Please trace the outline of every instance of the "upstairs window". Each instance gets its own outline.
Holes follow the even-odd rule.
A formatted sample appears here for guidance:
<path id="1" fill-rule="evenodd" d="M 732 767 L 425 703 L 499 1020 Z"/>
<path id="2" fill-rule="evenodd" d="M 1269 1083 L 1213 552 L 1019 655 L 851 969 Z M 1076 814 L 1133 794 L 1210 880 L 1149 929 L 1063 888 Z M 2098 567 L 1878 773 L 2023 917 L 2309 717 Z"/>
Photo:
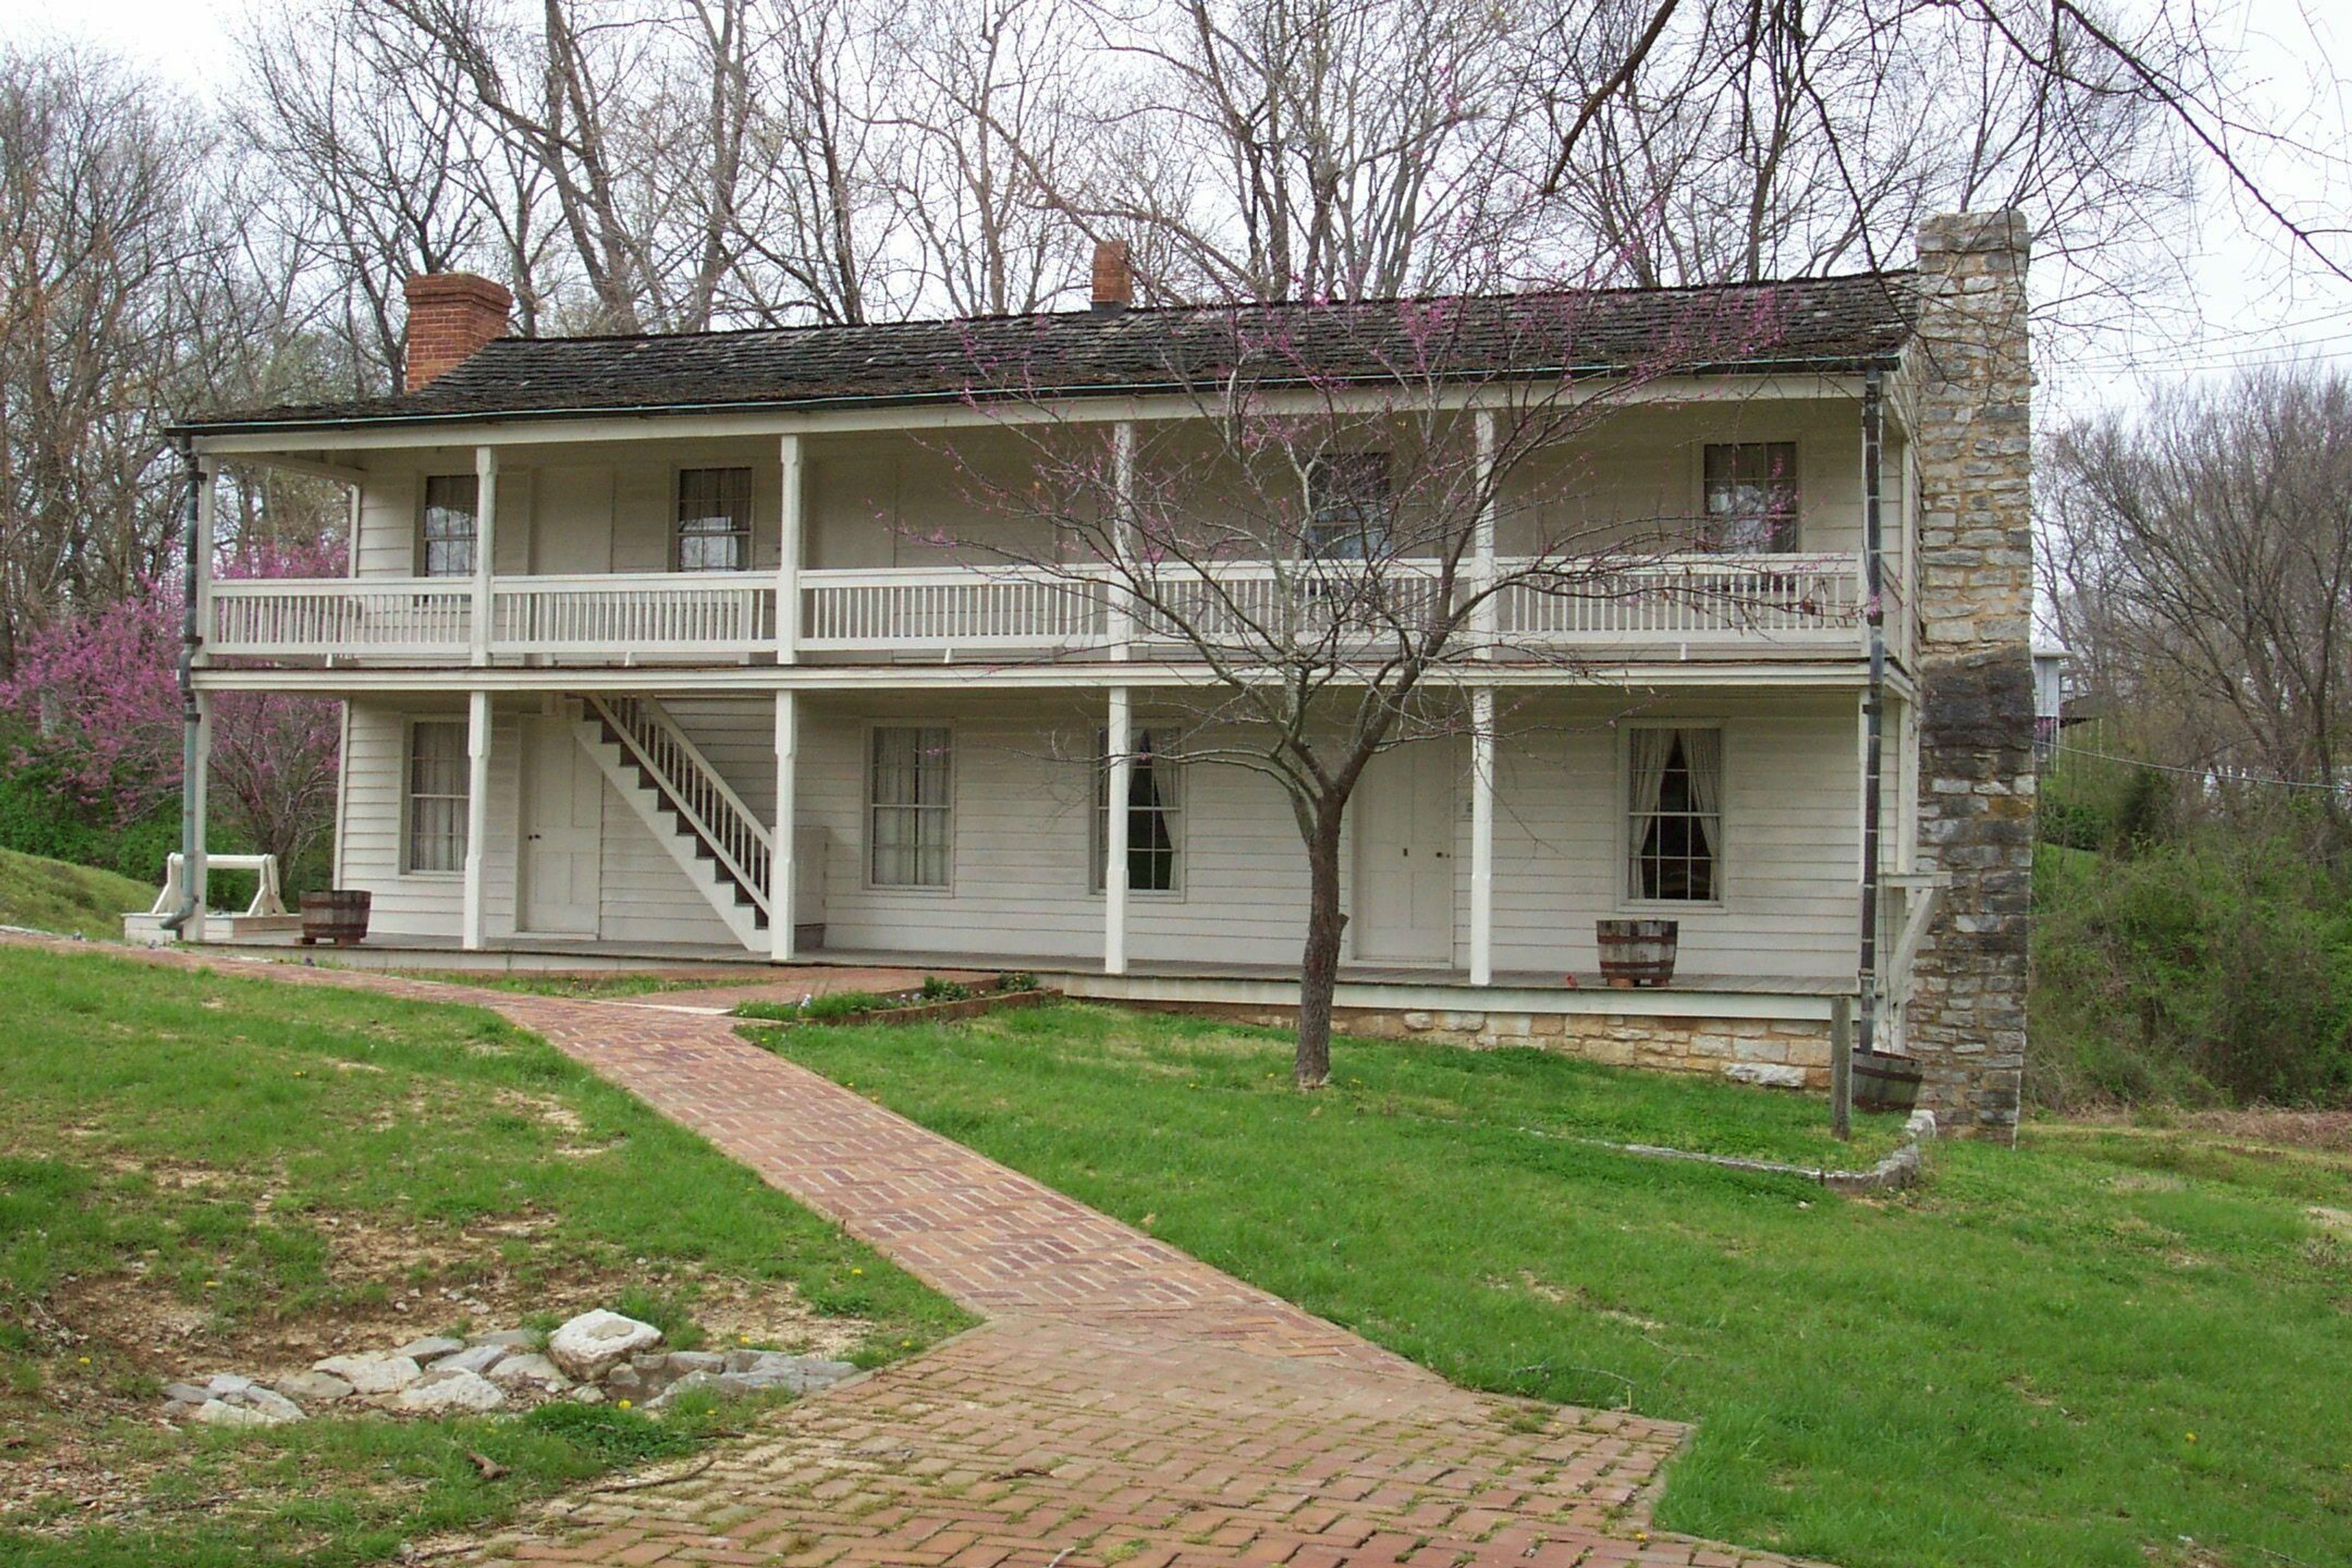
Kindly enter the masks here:
<path id="1" fill-rule="evenodd" d="M 1178 768 L 1160 755 L 1171 739 L 1165 731 L 1136 731 L 1126 803 L 1123 841 L 1129 889 L 1141 892 L 1173 892 L 1180 889 L 1181 828 L 1181 778 Z M 1101 740 L 1104 757 L 1097 773 L 1092 865 L 1094 891 L 1100 892 L 1108 886 L 1108 847 L 1122 841 L 1111 805 L 1111 765 L 1106 733 Z"/>
<path id="2" fill-rule="evenodd" d="M 870 882 L 876 887 L 946 889 L 950 884 L 951 828 L 951 736 L 944 726 L 878 726 L 872 731 L 868 794 Z"/>
<path id="3" fill-rule="evenodd" d="M 681 572 L 737 572 L 750 569 L 752 473 L 750 468 L 682 468 L 677 475 L 677 569 Z"/>
<path id="4" fill-rule="evenodd" d="M 425 479 L 418 551 L 418 574 L 427 577 L 467 577 L 475 573 L 478 508 L 478 480 L 475 474 L 429 476 Z"/>
<path id="5" fill-rule="evenodd" d="M 1629 899 L 1636 901 L 1714 902 L 1721 899 L 1721 731 L 1715 729 L 1637 728 L 1629 732 Z"/>
<path id="6" fill-rule="evenodd" d="M 1791 442 L 1708 444 L 1704 450 L 1704 520 L 1701 542 L 1706 550 L 1751 553 L 1791 552 L 1798 548 L 1800 505 L 1796 445 Z"/>
<path id="7" fill-rule="evenodd" d="M 1309 558 L 1330 560 L 1367 560 L 1382 555 L 1388 545 L 1391 516 L 1390 455 L 1383 451 L 1328 454 L 1314 459 L 1307 469 L 1307 521 L 1304 543 Z"/>
<path id="8" fill-rule="evenodd" d="M 432 874 L 462 872 L 467 854 L 469 776 L 467 722 L 460 721 L 418 720 L 410 726 L 406 779 L 406 829 L 403 868 L 408 872 Z"/>

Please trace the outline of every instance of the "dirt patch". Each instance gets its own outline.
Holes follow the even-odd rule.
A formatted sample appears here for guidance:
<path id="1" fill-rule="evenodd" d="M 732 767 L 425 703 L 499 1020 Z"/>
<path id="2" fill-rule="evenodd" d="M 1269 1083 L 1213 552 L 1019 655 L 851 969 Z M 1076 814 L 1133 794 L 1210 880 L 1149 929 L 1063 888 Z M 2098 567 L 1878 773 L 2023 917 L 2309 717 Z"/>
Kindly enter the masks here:
<path id="1" fill-rule="evenodd" d="M 0 1396 L 0 1521 L 58 1533 L 137 1516 L 154 1485 L 176 1467 L 185 1440 L 161 1419 L 160 1384 L 231 1371 L 269 1381 L 331 1354 L 393 1348 L 435 1331 L 512 1329 L 536 1314 L 564 1316 L 617 1301 L 633 1286 L 679 1298 L 717 1350 L 746 1345 L 845 1357 L 869 1332 L 864 1320 L 818 1317 L 787 1283 L 712 1275 L 695 1266 L 507 1263 L 505 1252 L 555 1225 L 553 1215 L 522 1212 L 457 1228 L 389 1225 L 359 1215 L 306 1215 L 330 1242 L 330 1299 L 299 1311 L 225 1320 L 139 1263 L 123 1272 L 66 1279 L 22 1317 L 38 1340 L 39 1388 Z M 233 1492 L 173 1510 L 177 1520 L 234 1507 L 245 1499 Z M 199 1181 L 201 1167 L 173 1168 L 174 1185 Z"/>

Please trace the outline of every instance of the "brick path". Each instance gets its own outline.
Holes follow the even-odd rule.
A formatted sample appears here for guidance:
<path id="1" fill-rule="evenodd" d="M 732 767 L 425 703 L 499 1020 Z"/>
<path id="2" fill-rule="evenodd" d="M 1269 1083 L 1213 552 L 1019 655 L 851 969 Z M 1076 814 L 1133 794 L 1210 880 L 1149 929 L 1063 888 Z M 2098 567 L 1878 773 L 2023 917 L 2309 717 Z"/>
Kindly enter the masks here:
<path id="1" fill-rule="evenodd" d="M 1787 1563 L 1789 1560 L 1646 1531 L 1651 1490 L 1684 1427 L 1620 1414 L 1534 1406 L 1470 1393 L 739 1038 L 721 1019 L 341 972 L 214 963 L 226 971 L 484 1005 L 545 1037 L 989 1321 L 931 1352 L 777 1411 L 704 1469 L 668 1486 L 580 1498 L 533 1534 L 486 1543 L 477 1562 L 606 1564 L 940 1564 L 951 1568 L 1159 1568 L 1164 1564 L 1517 1564 L 1541 1568 Z"/>

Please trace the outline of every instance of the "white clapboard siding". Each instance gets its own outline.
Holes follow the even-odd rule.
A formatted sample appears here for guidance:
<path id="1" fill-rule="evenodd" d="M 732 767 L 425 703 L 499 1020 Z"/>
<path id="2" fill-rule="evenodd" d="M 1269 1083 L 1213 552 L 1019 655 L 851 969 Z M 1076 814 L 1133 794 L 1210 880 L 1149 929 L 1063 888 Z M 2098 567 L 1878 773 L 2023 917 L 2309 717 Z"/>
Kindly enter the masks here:
<path id="1" fill-rule="evenodd" d="M 884 722 L 949 722 L 955 735 L 954 880 L 946 893 L 866 886 L 864 773 L 869 715 L 803 700 L 799 779 L 800 823 L 824 831 L 827 944 L 837 949 L 1090 960 L 1100 953 L 1102 900 L 1089 889 L 1091 769 L 1080 755 L 1092 732 L 1090 710 L 1069 698 L 1024 703 L 967 698 L 935 710 L 893 712 Z M 1743 698 L 1733 710 L 1699 704 L 1644 708 L 1643 715 L 1721 722 L 1725 731 L 1727 898 L 1722 907 L 1680 910 L 1684 972 L 1762 978 L 1833 979 L 1853 970 L 1859 819 L 1851 704 Z M 1592 971 L 1593 921 L 1622 909 L 1622 761 L 1610 710 L 1590 707 L 1521 714 L 1500 747 L 1496 890 L 1496 966 L 1503 971 Z M 1303 938 L 1307 889 L 1303 854 L 1289 810 L 1270 781 L 1239 767 L 1193 764 L 1184 777 L 1184 889 L 1176 895 L 1137 893 L 1130 901 L 1129 952 L 1139 961 L 1290 962 Z M 756 813 L 772 811 L 772 704 L 768 701 L 677 698 L 671 710 Z M 1455 959 L 1466 963 L 1470 913 L 1467 747 L 1455 742 Z"/>
<path id="2" fill-rule="evenodd" d="M 463 933 L 463 880 L 458 874 L 415 875 L 405 872 L 402 829 L 408 721 L 411 716 L 464 721 L 464 707 L 402 706 L 356 700 L 352 701 L 341 857 L 344 885 L 372 892 L 371 931 L 384 936 L 415 935 L 457 940 Z M 513 932 L 520 736 L 514 716 L 493 713 L 488 824 L 484 878 L 485 933 L 500 937 Z"/>

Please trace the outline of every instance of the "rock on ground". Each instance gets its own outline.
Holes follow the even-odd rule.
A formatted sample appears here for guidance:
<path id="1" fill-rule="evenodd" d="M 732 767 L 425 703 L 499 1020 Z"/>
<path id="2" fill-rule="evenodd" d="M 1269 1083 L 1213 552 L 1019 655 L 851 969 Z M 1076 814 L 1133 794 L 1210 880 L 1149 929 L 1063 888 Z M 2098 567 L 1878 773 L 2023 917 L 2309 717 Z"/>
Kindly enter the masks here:
<path id="1" fill-rule="evenodd" d="M 433 1415 L 457 1411 L 485 1412 L 503 1407 L 507 1396 L 501 1389 L 476 1373 L 467 1370 L 436 1368 L 401 1391 L 394 1402 L 396 1409 Z"/>
<path id="2" fill-rule="evenodd" d="M 574 1317 L 560 1326 L 549 1339 L 546 1352 L 560 1368 L 572 1377 L 585 1381 L 596 1381 L 625 1358 L 659 1343 L 663 1336 L 656 1327 L 600 1308 Z"/>
<path id="3" fill-rule="evenodd" d="M 433 1370 L 453 1369 L 485 1374 L 509 1352 L 506 1347 L 491 1344 L 484 1344 L 467 1348 L 436 1361 Z"/>
<path id="4" fill-rule="evenodd" d="M 423 1372 L 415 1361 L 405 1355 L 395 1353 L 374 1353 L 328 1357 L 313 1363 L 311 1370 L 341 1379 L 361 1394 L 394 1394 L 417 1381 Z"/>
<path id="5" fill-rule="evenodd" d="M 279 1394 L 302 1405 L 334 1403 L 351 1396 L 354 1392 L 353 1384 L 343 1379 L 318 1371 L 293 1373 L 275 1380 L 271 1386 Z"/>
<path id="6" fill-rule="evenodd" d="M 400 1346 L 394 1353 L 404 1355 L 416 1362 L 422 1366 L 456 1353 L 467 1348 L 465 1340 L 446 1336 L 427 1336 Z"/>
<path id="7" fill-rule="evenodd" d="M 541 1354 L 527 1353 L 507 1354 L 483 1374 L 492 1383 L 509 1388 L 534 1386 L 552 1391 L 562 1389 L 570 1382 L 551 1360 Z"/>

